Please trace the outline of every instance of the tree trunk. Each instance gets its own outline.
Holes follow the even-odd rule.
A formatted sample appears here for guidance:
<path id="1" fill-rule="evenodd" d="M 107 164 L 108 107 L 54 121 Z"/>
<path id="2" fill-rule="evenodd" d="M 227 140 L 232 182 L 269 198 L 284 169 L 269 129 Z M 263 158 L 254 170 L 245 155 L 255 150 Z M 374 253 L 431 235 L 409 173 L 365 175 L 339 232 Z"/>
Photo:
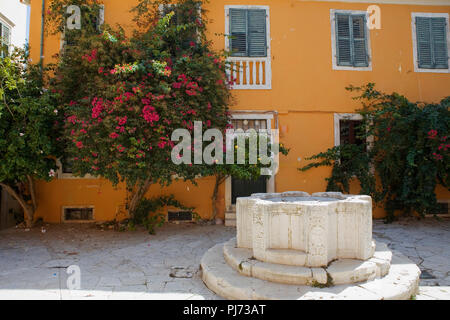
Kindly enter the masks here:
<path id="1" fill-rule="evenodd" d="M 10 186 L 6 184 L 0 182 L 0 186 L 4 188 L 7 192 L 9 194 L 15 199 L 17 200 L 24 211 L 24 219 L 27 227 L 30 228 L 32 227 L 33 223 L 34 214 L 35 210 L 34 206 L 29 206 L 20 194 L 19 194 Z M 32 192 L 30 189 L 30 193 L 35 193 L 34 192 L 34 187 Z M 34 195 L 31 196 L 34 197 Z"/>
<path id="2" fill-rule="evenodd" d="M 226 177 L 221 175 L 216 175 L 216 177 L 214 189 L 212 197 L 212 220 L 215 220 L 217 213 L 217 208 L 216 204 L 217 200 L 217 196 L 220 185 L 225 181 Z"/>
<path id="3" fill-rule="evenodd" d="M 33 211 L 36 211 L 37 207 L 37 203 L 35 191 L 34 179 L 29 175 L 27 175 L 28 183 L 29 187 L 29 191 L 31 196 L 33 208 Z"/>
<path id="4" fill-rule="evenodd" d="M 140 202 L 147 192 L 152 183 L 152 182 L 151 178 L 149 178 L 144 181 L 144 183 L 138 185 L 137 190 L 133 193 L 128 209 L 129 214 L 132 218 L 136 209 Z"/>

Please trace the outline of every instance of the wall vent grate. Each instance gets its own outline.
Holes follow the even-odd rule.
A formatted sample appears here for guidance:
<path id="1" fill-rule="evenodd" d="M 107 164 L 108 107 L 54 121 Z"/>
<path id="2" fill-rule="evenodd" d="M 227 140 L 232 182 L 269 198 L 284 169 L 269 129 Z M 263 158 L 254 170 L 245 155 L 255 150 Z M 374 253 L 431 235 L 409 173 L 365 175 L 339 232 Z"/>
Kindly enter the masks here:
<path id="1" fill-rule="evenodd" d="M 64 220 L 67 221 L 83 221 L 94 220 L 94 209 L 92 208 L 81 207 L 77 208 L 64 208 Z"/>
<path id="2" fill-rule="evenodd" d="M 169 222 L 180 221 L 192 221 L 193 217 L 193 216 L 192 212 L 188 211 L 169 211 L 168 214 L 168 220 Z"/>

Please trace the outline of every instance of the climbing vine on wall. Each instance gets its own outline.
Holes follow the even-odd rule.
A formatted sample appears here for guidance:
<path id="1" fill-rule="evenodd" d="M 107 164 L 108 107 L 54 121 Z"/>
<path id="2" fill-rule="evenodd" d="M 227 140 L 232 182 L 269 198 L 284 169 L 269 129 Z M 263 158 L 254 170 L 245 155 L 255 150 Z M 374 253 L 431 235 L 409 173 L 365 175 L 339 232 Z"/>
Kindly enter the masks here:
<path id="1" fill-rule="evenodd" d="M 375 201 L 383 205 L 388 214 L 387 221 L 394 221 L 397 211 L 408 213 L 416 212 L 422 217 L 437 210 L 436 186 L 440 185 L 449 190 L 450 184 L 450 141 L 449 137 L 450 119 L 450 96 L 437 103 L 416 103 L 397 93 L 387 94 L 376 90 L 373 83 L 360 87 L 351 86 L 346 89 L 359 94 L 354 98 L 362 102 L 362 108 L 358 111 L 363 117 L 361 131 L 367 141 L 369 137 L 373 140 L 367 151 L 362 146 L 350 145 L 338 146 L 308 158 L 313 162 L 299 169 L 303 171 L 322 166 L 332 166 L 331 176 L 327 178 L 327 191 L 349 192 L 349 185 L 352 180 L 360 181 L 361 193 L 371 195 Z"/>

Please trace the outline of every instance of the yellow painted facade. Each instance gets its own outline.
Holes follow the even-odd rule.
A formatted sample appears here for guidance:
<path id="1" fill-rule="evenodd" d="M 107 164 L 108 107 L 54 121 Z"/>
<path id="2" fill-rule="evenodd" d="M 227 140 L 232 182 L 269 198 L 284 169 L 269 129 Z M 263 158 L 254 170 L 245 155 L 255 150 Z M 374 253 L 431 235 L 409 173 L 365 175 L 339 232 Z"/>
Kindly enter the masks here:
<path id="1" fill-rule="evenodd" d="M 437 102 L 450 94 L 450 73 L 414 72 L 413 40 L 411 19 L 413 12 L 450 14 L 450 1 L 442 0 L 331 1 L 279 0 L 211 0 L 206 6 L 210 20 L 209 33 L 217 49 L 224 49 L 225 39 L 217 34 L 225 34 L 225 5 L 248 5 L 269 6 L 270 16 L 271 86 L 270 90 L 233 90 L 235 110 L 273 111 L 272 126 L 278 125 L 281 141 L 292 150 L 287 157 L 281 157 L 280 169 L 275 179 L 275 192 L 295 190 L 313 192 L 324 191 L 326 186 L 325 178 L 329 175 L 331 169 L 321 168 L 302 173 L 296 168 L 306 165 L 304 158 L 334 146 L 334 113 L 354 113 L 359 106 L 345 89 L 349 84 L 358 85 L 374 82 L 380 90 L 388 92 L 396 91 L 415 101 Z M 37 216 L 49 222 L 60 222 L 63 206 L 95 206 L 95 220 L 110 220 L 123 209 L 126 193 L 123 186 L 113 187 L 109 182 L 99 179 L 57 179 L 50 183 L 37 183 L 39 206 Z M 381 8 L 381 29 L 370 30 L 371 71 L 334 70 L 332 63 L 332 29 L 330 19 L 330 9 L 364 11 L 373 3 Z M 149 195 L 172 194 L 186 205 L 196 207 L 196 211 L 205 219 L 211 215 L 211 196 L 213 188 L 213 178 L 199 179 L 199 186 L 179 182 L 163 189 L 157 186 L 151 188 Z M 111 25 L 119 23 L 128 31 L 133 29 L 132 14 L 128 11 L 136 4 L 135 0 L 105 0 L 105 22 Z M 30 55 L 34 62 L 39 62 L 41 39 L 41 0 L 31 0 Z M 46 35 L 43 48 L 44 63 L 50 62 L 53 54 L 60 50 L 60 37 Z M 223 218 L 228 190 L 222 185 L 219 196 L 219 217 Z M 437 190 L 439 199 L 450 199 L 450 193 L 444 188 Z M 377 208 L 373 215 L 378 218 L 385 214 Z"/>

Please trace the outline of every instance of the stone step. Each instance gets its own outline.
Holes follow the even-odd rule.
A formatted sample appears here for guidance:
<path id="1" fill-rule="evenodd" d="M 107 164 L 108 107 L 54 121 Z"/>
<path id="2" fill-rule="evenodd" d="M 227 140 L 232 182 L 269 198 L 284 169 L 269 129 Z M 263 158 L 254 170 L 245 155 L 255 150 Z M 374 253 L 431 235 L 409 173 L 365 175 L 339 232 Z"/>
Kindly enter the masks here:
<path id="1" fill-rule="evenodd" d="M 345 284 L 361 282 L 385 276 L 388 272 L 392 255 L 386 254 L 386 252 L 390 252 L 384 244 L 380 244 L 378 250 L 372 259 L 365 261 L 350 259 L 342 259 L 334 261 L 326 268 L 312 268 L 292 265 L 290 260 L 285 264 L 260 261 L 253 258 L 253 253 L 251 249 L 237 248 L 236 239 L 230 239 L 224 246 L 224 258 L 231 267 L 243 275 L 273 282 L 280 283 L 303 285 L 316 283 L 325 284 L 331 280 L 335 284 Z M 295 250 L 272 250 L 281 253 L 288 251 L 291 252 L 296 251 L 300 257 L 306 253 Z"/>
<path id="2" fill-rule="evenodd" d="M 236 227 L 236 219 L 226 219 L 225 222 L 225 226 L 229 226 Z"/>
<path id="3" fill-rule="evenodd" d="M 224 258 L 224 244 L 218 244 L 207 251 L 201 260 L 202 278 L 209 289 L 226 299 L 247 300 L 263 299 L 304 300 L 334 299 L 363 300 L 407 300 L 417 293 L 420 273 L 419 268 L 411 261 L 402 255 L 397 253 L 392 258 L 392 262 L 388 274 L 384 277 L 357 284 L 344 284 L 321 288 L 314 286 L 277 283 L 243 275 L 230 266 Z M 244 271 L 249 266 L 243 262 L 239 264 Z"/>
<path id="4" fill-rule="evenodd" d="M 225 219 L 236 220 L 236 213 L 234 212 L 226 212 L 225 215 Z"/>

